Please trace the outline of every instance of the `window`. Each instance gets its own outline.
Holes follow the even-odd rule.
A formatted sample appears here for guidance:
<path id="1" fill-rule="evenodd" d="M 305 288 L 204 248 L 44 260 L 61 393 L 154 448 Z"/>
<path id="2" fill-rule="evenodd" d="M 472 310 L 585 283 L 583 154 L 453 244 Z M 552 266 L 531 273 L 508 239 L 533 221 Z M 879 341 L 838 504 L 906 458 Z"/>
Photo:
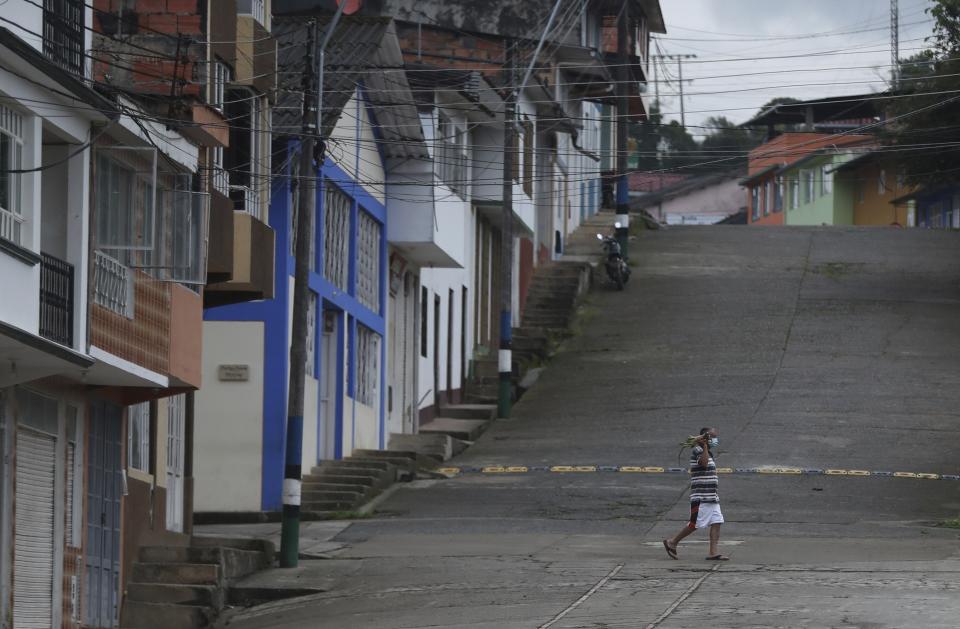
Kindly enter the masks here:
<path id="1" fill-rule="evenodd" d="M 421 308 L 420 315 L 420 353 L 422 357 L 428 357 L 428 298 L 429 294 L 426 288 L 422 287 L 420 303 Z"/>
<path id="2" fill-rule="evenodd" d="M 252 15 L 260 24 L 265 25 L 265 18 L 266 14 L 265 7 L 265 0 L 238 0 L 237 5 L 237 11 L 239 14 Z"/>
<path id="3" fill-rule="evenodd" d="M 785 190 L 785 186 L 783 178 L 778 176 L 775 180 L 774 189 L 775 198 L 774 201 L 774 212 L 779 212 L 783 210 L 783 205 Z"/>
<path id="4" fill-rule="evenodd" d="M 523 189 L 526 194 L 531 197 L 533 196 L 534 171 L 534 150 L 535 144 L 534 125 L 524 116 L 523 129 Z"/>
<path id="5" fill-rule="evenodd" d="M 435 153 L 438 166 L 438 177 L 445 183 L 457 194 L 463 198 L 466 185 L 466 132 L 442 114 L 438 116 L 437 136 Z"/>
<path id="6" fill-rule="evenodd" d="M 153 249 L 141 256 L 142 264 L 132 264 L 158 279 L 186 284 L 206 284 L 208 231 L 209 194 L 191 191 L 192 179 L 191 175 L 164 175 L 157 189 L 157 230 Z"/>
<path id="7" fill-rule="evenodd" d="M 751 188 L 751 207 L 752 217 L 755 221 L 760 218 L 759 186 L 755 186 Z"/>
<path id="8" fill-rule="evenodd" d="M 378 400 L 379 382 L 380 336 L 364 326 L 357 324 L 357 353 L 356 398 L 357 402 L 369 406 L 376 406 Z"/>
<path id="9" fill-rule="evenodd" d="M 797 209 L 799 206 L 799 199 L 800 187 L 799 178 L 795 177 L 790 179 L 790 209 Z"/>
<path id="10" fill-rule="evenodd" d="M 215 60 L 212 64 L 212 73 L 210 87 L 211 92 L 210 99 L 210 105 L 219 111 L 223 111 L 225 100 L 227 85 L 232 81 L 232 74 L 230 68 L 220 60 Z"/>
<path id="11" fill-rule="evenodd" d="M 358 214 L 358 232 L 356 270 L 356 296 L 359 301 L 373 312 L 380 312 L 380 272 L 381 226 L 373 217 L 361 210 Z"/>
<path id="12" fill-rule="evenodd" d="M 227 89 L 227 99 L 224 104 L 225 117 L 231 122 L 229 148 L 225 155 L 225 167 L 229 173 L 230 183 L 230 196 L 234 203 L 234 210 L 245 212 L 257 218 L 262 219 L 261 191 L 266 188 L 261 184 L 265 174 L 263 142 L 267 129 L 264 119 L 263 96 L 248 88 Z"/>
<path id="13" fill-rule="evenodd" d="M 317 294 L 311 291 L 309 299 L 307 318 L 307 328 L 305 369 L 306 375 L 312 377 L 316 377 L 315 361 L 316 363 L 316 337 L 318 298 Z"/>
<path id="14" fill-rule="evenodd" d="M 806 204 L 813 202 L 815 198 L 815 176 L 813 170 L 801 170 L 801 176 L 803 180 L 803 202 Z"/>
<path id="15" fill-rule="evenodd" d="M 17 244 L 21 244 L 23 219 L 21 204 L 21 174 L 8 172 L 22 168 L 22 137 L 23 119 L 21 115 L 0 104 L 0 237 Z"/>
<path id="16" fill-rule="evenodd" d="M 43 50 L 47 57 L 62 68 L 78 74 L 84 74 L 84 0 L 43 0 L 44 15 Z"/>
<path id="17" fill-rule="evenodd" d="M 879 195 L 883 196 L 887 192 L 886 173 L 885 169 L 881 169 L 879 174 L 878 181 L 878 186 L 877 190 Z"/>
<path id="18" fill-rule="evenodd" d="M 107 251 L 113 256 L 119 258 L 124 257 L 115 252 L 130 251 L 150 251 L 154 245 L 156 201 L 157 159 L 156 150 L 152 148 L 128 147 L 105 147 L 97 150 L 95 189 L 96 248 Z"/>
<path id="19" fill-rule="evenodd" d="M 327 179 L 324 186 L 324 207 L 322 212 L 324 243 L 324 277 L 343 291 L 348 291 L 348 274 L 350 219 L 352 200 Z"/>
<path id="20" fill-rule="evenodd" d="M 865 185 L 863 181 L 858 181 L 856 188 L 856 197 L 858 203 L 863 203 L 865 199 Z"/>
<path id="21" fill-rule="evenodd" d="M 128 438 L 127 467 L 147 473 L 150 473 L 150 402 L 145 402 L 128 407 Z"/>
<path id="22" fill-rule="evenodd" d="M 896 179 L 896 184 L 898 189 L 902 189 L 906 187 L 906 171 L 902 166 L 897 168 Z"/>
<path id="23" fill-rule="evenodd" d="M 763 193 L 763 211 L 764 215 L 769 215 L 771 211 L 772 204 L 771 199 L 771 181 L 764 182 Z"/>
<path id="24" fill-rule="evenodd" d="M 832 194 L 833 171 L 826 165 L 820 167 L 820 192 L 821 196 Z"/>

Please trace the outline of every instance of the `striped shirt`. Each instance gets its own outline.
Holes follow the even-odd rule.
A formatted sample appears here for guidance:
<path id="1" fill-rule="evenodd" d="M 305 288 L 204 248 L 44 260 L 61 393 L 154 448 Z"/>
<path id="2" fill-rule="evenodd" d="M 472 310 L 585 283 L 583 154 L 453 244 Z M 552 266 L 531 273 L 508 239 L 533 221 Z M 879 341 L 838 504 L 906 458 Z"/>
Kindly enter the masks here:
<path id="1" fill-rule="evenodd" d="M 702 446 L 696 446 L 692 448 L 690 463 L 691 491 L 690 496 L 691 502 L 720 503 L 717 491 L 718 487 L 718 479 L 715 462 L 712 455 L 708 454 L 708 462 L 706 466 L 700 465 L 699 458 L 703 451 Z"/>

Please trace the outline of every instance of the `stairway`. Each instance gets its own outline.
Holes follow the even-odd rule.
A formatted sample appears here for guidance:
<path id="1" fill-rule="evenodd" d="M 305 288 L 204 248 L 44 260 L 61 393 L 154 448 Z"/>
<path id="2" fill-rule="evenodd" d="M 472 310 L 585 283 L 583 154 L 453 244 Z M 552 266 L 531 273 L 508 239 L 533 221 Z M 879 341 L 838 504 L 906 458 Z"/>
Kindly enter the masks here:
<path id="1" fill-rule="evenodd" d="M 421 424 L 419 428 L 420 434 L 435 435 L 445 435 L 462 443 L 464 448 L 478 438 L 495 418 L 497 409 L 496 405 L 467 403 L 456 405 L 442 405 L 439 411 L 439 416 L 427 423 Z"/>
<path id="2" fill-rule="evenodd" d="M 122 608 L 120 627 L 124 629 L 188 629 L 208 627 L 223 610 L 230 583 L 240 578 L 269 567 L 273 564 L 275 550 L 273 544 L 267 540 L 193 536 L 189 546 L 141 546 L 137 562 L 133 566 Z"/>
<path id="3" fill-rule="evenodd" d="M 352 456 L 337 461 L 327 461 L 311 469 L 310 473 L 303 476 L 302 481 L 301 514 L 304 519 L 323 519 L 336 512 L 349 512 L 358 509 L 396 482 L 414 480 L 419 469 L 428 469 L 436 465 L 437 461 L 415 451 L 375 450 L 355 450 Z"/>

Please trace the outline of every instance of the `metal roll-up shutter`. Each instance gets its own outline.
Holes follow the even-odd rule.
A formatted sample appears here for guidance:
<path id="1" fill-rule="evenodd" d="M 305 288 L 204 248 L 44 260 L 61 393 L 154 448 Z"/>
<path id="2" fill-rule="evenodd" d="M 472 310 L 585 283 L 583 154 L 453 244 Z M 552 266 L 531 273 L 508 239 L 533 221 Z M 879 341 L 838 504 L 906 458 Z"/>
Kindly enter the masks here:
<path id="1" fill-rule="evenodd" d="M 53 623 L 54 539 L 56 437 L 36 432 L 21 426 L 18 430 L 16 440 L 14 575 L 13 622 L 16 629 L 50 629 Z"/>

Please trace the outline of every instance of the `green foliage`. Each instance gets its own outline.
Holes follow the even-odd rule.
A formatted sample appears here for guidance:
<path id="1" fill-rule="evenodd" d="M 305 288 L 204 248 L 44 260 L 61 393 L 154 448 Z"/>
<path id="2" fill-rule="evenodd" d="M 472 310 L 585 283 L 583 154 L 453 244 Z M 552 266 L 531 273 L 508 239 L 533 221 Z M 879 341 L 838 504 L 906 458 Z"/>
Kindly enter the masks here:
<path id="1" fill-rule="evenodd" d="M 929 10 L 935 21 L 933 36 L 928 40 L 931 45 L 929 49 L 900 61 L 901 80 L 897 97 L 888 100 L 888 116 L 897 120 L 884 131 L 885 142 L 905 148 L 910 146 L 960 142 L 960 59 L 960 0 L 936 0 Z M 892 153 L 910 185 L 932 186 L 957 180 L 960 175 L 958 168 L 959 148 L 955 146 L 945 146 L 934 149 L 897 151 Z"/>

